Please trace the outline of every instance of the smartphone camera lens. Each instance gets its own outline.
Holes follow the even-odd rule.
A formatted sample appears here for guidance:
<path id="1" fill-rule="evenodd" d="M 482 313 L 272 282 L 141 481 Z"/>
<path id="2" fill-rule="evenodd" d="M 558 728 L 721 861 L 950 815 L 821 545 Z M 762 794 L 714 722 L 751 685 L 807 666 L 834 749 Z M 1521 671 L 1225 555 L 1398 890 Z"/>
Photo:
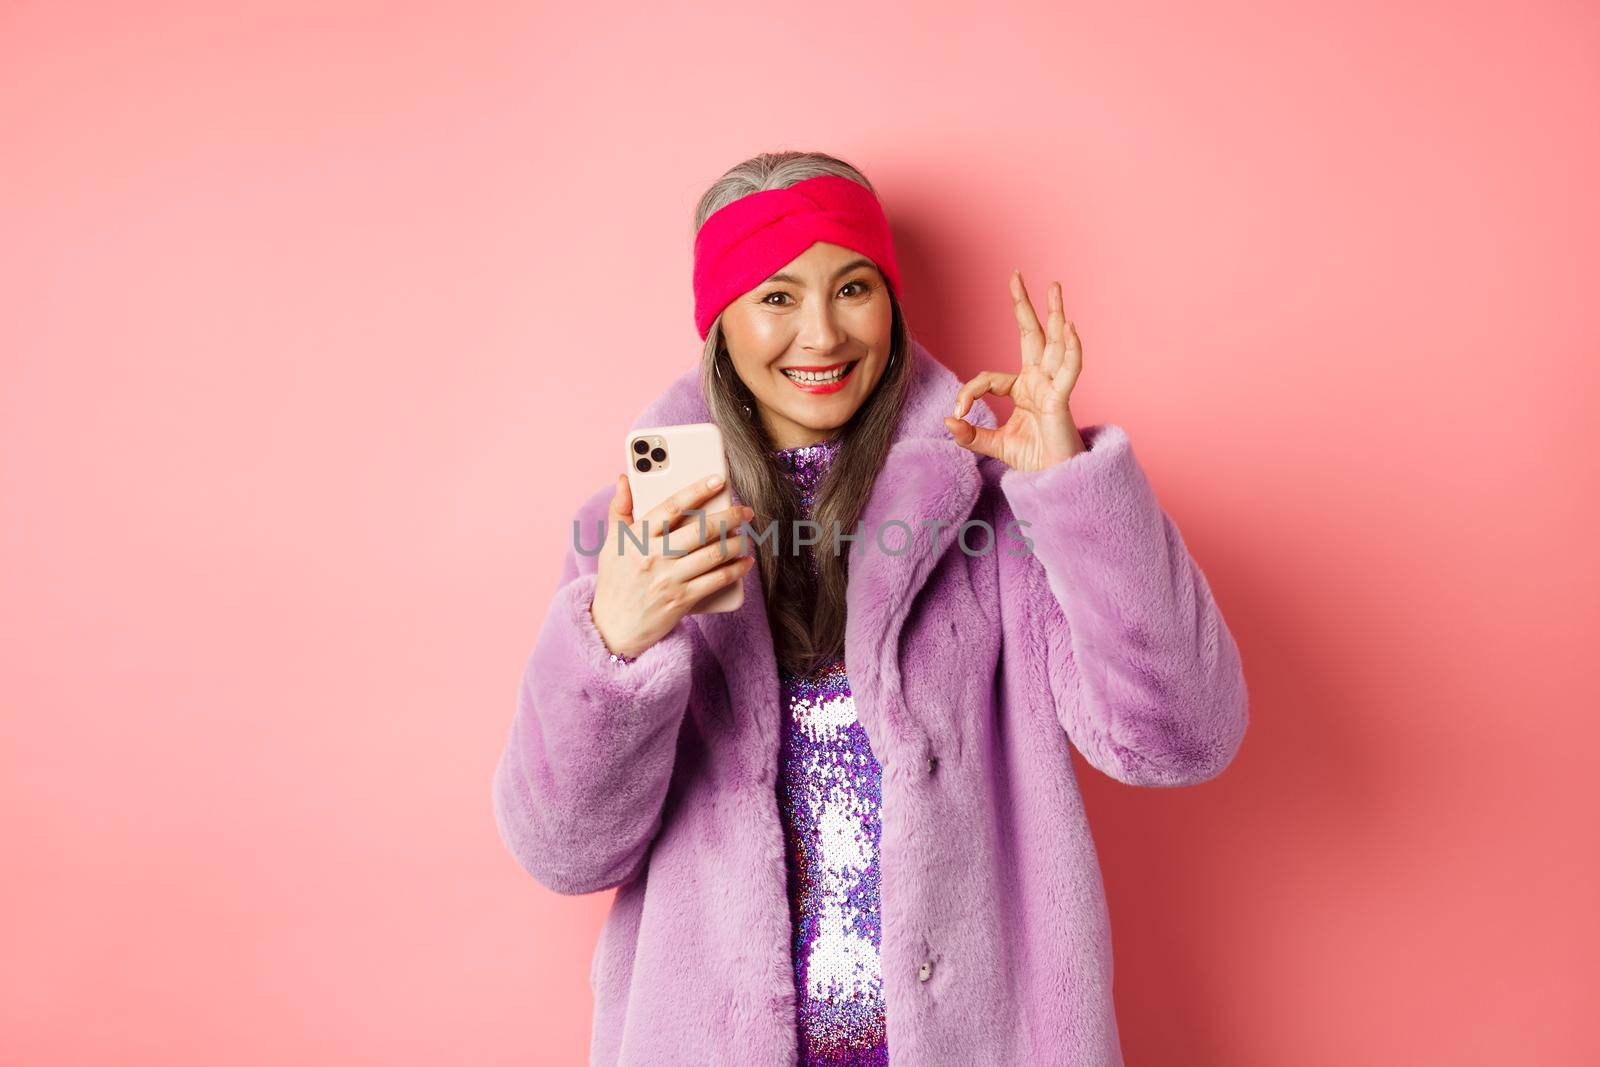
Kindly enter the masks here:
<path id="1" fill-rule="evenodd" d="M 645 458 L 641 458 L 636 461 L 636 469 L 641 472 L 647 472 L 652 468 L 649 460 Z"/>
<path id="2" fill-rule="evenodd" d="M 647 440 L 641 438 L 634 441 L 633 445 L 633 449 L 636 453 L 641 455 L 645 453 L 650 449 Z"/>
<path id="3" fill-rule="evenodd" d="M 666 451 L 662 448 L 657 447 L 650 452 L 651 458 L 658 462 L 664 461 L 666 457 Z"/>

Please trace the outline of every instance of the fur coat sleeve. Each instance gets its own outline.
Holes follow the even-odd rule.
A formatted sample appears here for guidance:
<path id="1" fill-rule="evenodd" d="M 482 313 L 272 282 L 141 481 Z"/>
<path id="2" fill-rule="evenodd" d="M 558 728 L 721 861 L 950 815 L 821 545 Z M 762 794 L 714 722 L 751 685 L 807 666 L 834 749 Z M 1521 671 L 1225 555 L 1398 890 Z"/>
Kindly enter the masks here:
<path id="1" fill-rule="evenodd" d="M 539 882 L 559 894 L 583 894 L 608 889 L 631 879 L 637 872 L 661 823 L 662 808 L 674 765 L 677 734 L 687 706 L 691 681 L 692 635 L 684 620 L 631 663 L 613 662 L 589 612 L 596 584 L 596 559 L 568 548 L 561 581 L 523 671 L 511 732 L 493 778 L 494 809 L 501 836 L 522 867 Z M 603 513 L 609 489 L 587 503 L 579 514 Z"/>
<path id="2" fill-rule="evenodd" d="M 1005 669 L 1019 672 L 1031 706 L 1052 707 L 1067 735 L 1092 766 L 1130 785 L 1177 786 L 1199 783 L 1220 774 L 1236 753 L 1248 722 L 1247 696 L 1238 649 L 1202 574 L 1170 517 L 1160 507 L 1122 427 L 1109 424 L 1085 428 L 1086 452 L 1036 472 L 1001 467 L 998 531 L 1004 545 L 1013 516 L 1021 529 L 998 553 L 1002 590 L 1022 590 L 1020 598 L 1003 597 L 1002 607 L 1025 647 L 1007 652 Z M 1019 554 L 1018 535 L 1032 540 L 1032 553 Z"/>

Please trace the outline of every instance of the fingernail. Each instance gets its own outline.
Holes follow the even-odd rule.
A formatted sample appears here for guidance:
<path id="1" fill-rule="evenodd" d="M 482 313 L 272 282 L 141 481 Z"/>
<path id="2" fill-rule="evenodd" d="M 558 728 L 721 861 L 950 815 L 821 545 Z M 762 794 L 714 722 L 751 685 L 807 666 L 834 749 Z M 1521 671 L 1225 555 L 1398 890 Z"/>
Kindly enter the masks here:
<path id="1" fill-rule="evenodd" d="M 720 476 L 713 476 L 707 479 L 706 484 L 708 488 L 718 488 L 723 482 L 723 478 Z"/>

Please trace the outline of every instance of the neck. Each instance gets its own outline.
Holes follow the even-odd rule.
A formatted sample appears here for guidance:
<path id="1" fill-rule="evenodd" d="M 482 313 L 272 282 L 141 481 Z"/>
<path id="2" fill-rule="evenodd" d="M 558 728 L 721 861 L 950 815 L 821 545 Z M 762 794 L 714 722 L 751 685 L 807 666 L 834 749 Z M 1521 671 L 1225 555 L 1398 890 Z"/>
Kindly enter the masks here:
<path id="1" fill-rule="evenodd" d="M 788 443 L 781 443 L 773 445 L 773 451 L 788 451 L 831 443 L 837 440 L 836 434 L 830 432 L 825 435 L 819 436 L 814 439 L 794 440 Z"/>
<path id="2" fill-rule="evenodd" d="M 838 434 L 838 428 L 816 429 L 798 424 L 786 419 L 774 418 L 769 412 L 762 410 L 762 419 L 769 439 L 774 450 L 784 450 L 818 444 L 833 438 Z"/>

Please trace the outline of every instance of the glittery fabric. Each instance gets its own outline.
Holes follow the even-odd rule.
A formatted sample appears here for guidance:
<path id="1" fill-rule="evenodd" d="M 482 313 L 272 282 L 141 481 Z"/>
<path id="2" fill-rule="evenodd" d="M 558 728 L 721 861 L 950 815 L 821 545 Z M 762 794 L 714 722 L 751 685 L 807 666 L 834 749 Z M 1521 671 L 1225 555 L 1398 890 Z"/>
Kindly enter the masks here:
<path id="1" fill-rule="evenodd" d="M 879 870 L 881 769 L 858 718 L 842 658 L 801 676 L 780 668 L 780 689 L 784 720 L 777 787 L 779 807 L 785 827 L 801 1067 L 873 1067 L 888 1064 L 880 956 Z M 808 516 L 821 480 L 837 449 L 837 438 L 773 453 L 799 490 L 803 511 Z M 828 551 L 830 543 L 824 535 L 817 546 Z"/>

